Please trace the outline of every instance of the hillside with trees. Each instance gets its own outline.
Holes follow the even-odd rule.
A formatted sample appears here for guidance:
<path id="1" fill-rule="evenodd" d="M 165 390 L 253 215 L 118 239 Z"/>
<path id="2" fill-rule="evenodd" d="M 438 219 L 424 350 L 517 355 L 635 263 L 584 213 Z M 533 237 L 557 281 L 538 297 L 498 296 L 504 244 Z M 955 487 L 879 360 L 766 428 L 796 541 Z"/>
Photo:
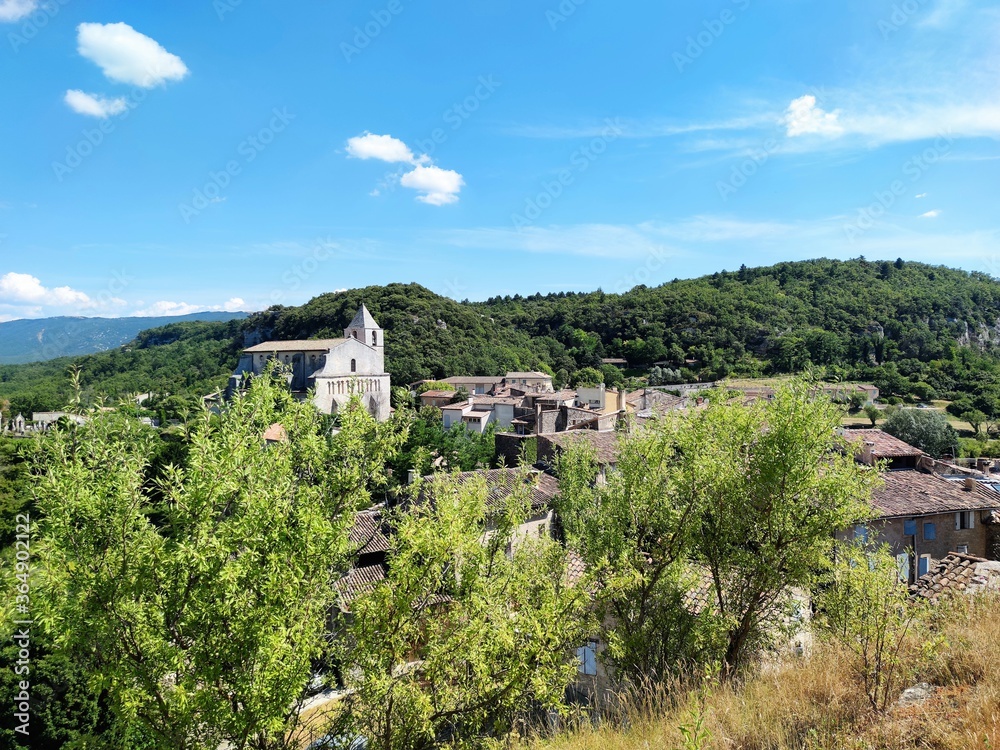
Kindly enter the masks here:
<path id="1" fill-rule="evenodd" d="M 215 323 L 178 323 L 145 332 L 119 350 L 38 364 L 0 367 L 0 397 L 10 399 L 12 412 L 60 408 L 68 395 L 67 368 L 74 363 L 82 368 L 85 389 L 114 399 L 125 394 L 151 392 L 198 397 L 223 387 L 248 336 L 282 339 L 339 336 L 362 301 L 386 330 L 387 364 L 395 385 L 462 374 L 496 374 L 511 370 L 551 371 L 559 384 L 579 381 L 578 372 L 587 368 L 588 382 L 596 370 L 611 384 L 622 378 L 619 370 L 600 361 L 612 357 L 628 360 L 628 375 L 659 385 L 732 376 L 749 377 L 808 371 L 828 380 L 872 381 L 887 399 L 966 398 L 965 411 L 976 409 L 988 418 L 1000 418 L 1000 282 L 987 275 L 911 262 L 819 259 L 715 274 L 691 280 L 677 280 L 655 287 L 639 286 L 623 294 L 575 293 L 490 298 L 483 302 L 453 301 L 416 284 L 391 284 L 322 295 L 299 307 L 275 307 L 244 320 Z"/>

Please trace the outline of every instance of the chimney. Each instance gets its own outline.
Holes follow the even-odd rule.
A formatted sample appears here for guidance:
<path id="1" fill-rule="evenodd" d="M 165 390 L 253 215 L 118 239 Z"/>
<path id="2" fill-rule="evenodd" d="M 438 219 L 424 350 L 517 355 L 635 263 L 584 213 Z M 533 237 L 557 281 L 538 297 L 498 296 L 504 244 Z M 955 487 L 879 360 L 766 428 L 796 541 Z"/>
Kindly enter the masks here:
<path id="1" fill-rule="evenodd" d="M 864 441 L 860 458 L 862 463 L 869 465 L 874 465 L 875 461 L 875 450 L 874 452 L 875 443 L 871 441 Z"/>
<path id="2" fill-rule="evenodd" d="M 966 476 L 964 482 L 965 489 L 970 491 L 974 489 L 976 485 L 976 481 L 974 477 L 970 476 Z"/>
<path id="3" fill-rule="evenodd" d="M 417 469 L 409 469 L 407 475 L 407 484 L 413 484 L 417 481 L 418 473 Z"/>
<path id="4" fill-rule="evenodd" d="M 978 458 L 976 461 L 976 469 L 981 472 L 988 476 L 989 476 L 990 472 L 990 465 L 991 461 L 987 458 Z"/>

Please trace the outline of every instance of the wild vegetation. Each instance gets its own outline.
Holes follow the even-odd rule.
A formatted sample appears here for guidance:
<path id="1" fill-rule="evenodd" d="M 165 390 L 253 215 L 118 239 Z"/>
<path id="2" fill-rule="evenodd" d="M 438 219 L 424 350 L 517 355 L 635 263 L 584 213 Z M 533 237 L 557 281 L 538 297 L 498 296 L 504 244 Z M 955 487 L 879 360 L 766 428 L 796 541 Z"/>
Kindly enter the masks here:
<path id="1" fill-rule="evenodd" d="M 498 505 L 483 482 L 457 482 L 445 472 L 384 496 L 387 473 L 421 420 L 402 406 L 393 420 L 379 425 L 357 406 L 342 412 L 337 432 L 307 404 L 293 400 L 280 379 L 264 377 L 217 416 L 204 412 L 165 434 L 142 425 L 129 410 L 91 411 L 86 426 L 68 422 L 25 444 L 26 476 L 15 462 L 11 481 L 28 486 L 37 530 L 32 546 L 31 603 L 34 620 L 33 738 L 18 737 L 6 716 L 0 719 L 0 739 L 7 747 L 204 748 L 294 748 L 310 738 L 365 736 L 371 748 L 415 750 L 446 745 L 487 748 L 579 714 L 568 690 L 577 675 L 576 649 L 596 635 L 607 645 L 600 658 L 620 689 L 649 700 L 665 692 L 679 701 L 683 684 L 706 694 L 757 679 L 762 664 L 780 659 L 784 643 L 805 631 L 803 595 L 821 591 L 819 629 L 849 660 L 874 713 L 884 712 L 908 676 L 894 646 L 909 630 L 891 626 L 906 597 L 889 567 L 833 564 L 833 532 L 867 518 L 876 475 L 841 452 L 834 430 L 841 411 L 799 382 L 780 389 L 774 400 L 714 399 L 705 409 L 673 414 L 623 440 L 620 466 L 602 483 L 586 450 L 571 450 L 559 465 L 563 537 L 517 536 L 529 511 L 526 491 Z M 346 531 L 355 511 L 380 496 L 390 500 L 386 521 L 392 530 L 387 579 L 360 592 L 347 618 L 336 615 L 336 581 L 351 563 Z M 304 709 L 317 670 L 329 686 L 349 689 L 317 715 Z M 13 647 L 0 651 L 2 691 L 15 692 Z M 265 446 L 262 434 L 274 421 L 283 423 L 288 438 Z M 5 549 L 4 580 L 13 581 L 13 549 Z M 416 438 L 416 454 L 438 439 Z M 570 577 L 572 555 L 586 568 Z"/>
<path id="2" fill-rule="evenodd" d="M 513 370 L 545 369 L 561 384 L 602 379 L 610 384 L 623 378 L 620 369 L 600 363 L 602 358 L 620 357 L 629 361 L 628 375 L 651 378 L 653 384 L 812 371 L 825 379 L 872 381 L 889 401 L 967 398 L 960 410 L 984 413 L 982 424 L 993 425 L 1000 417 L 1000 283 L 986 275 L 910 262 L 821 259 L 727 272 L 614 294 L 601 292 L 499 297 L 476 303 L 449 300 L 415 284 L 393 284 L 322 295 L 299 307 L 276 307 L 242 321 L 209 324 L 181 323 L 145 332 L 123 349 L 74 359 L 83 369 L 86 389 L 112 397 L 145 392 L 199 397 L 223 387 L 248 333 L 277 338 L 339 336 L 362 301 L 387 331 L 387 364 L 396 385 L 460 374 L 495 374 Z M 0 367 L 0 396 L 10 399 L 13 413 L 60 408 L 68 397 L 64 373 L 71 360 L 65 359 L 38 364 Z"/>

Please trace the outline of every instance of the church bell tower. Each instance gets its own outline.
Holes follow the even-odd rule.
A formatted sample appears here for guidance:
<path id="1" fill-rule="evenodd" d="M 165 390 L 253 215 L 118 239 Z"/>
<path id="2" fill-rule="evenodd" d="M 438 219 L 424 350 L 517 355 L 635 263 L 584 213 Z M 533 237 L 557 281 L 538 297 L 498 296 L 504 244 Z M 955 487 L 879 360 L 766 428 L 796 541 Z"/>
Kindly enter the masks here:
<path id="1" fill-rule="evenodd" d="M 376 350 L 380 367 L 380 372 L 384 372 L 384 331 L 376 322 L 366 306 L 362 304 L 350 324 L 345 330 L 345 338 L 354 338 Z"/>

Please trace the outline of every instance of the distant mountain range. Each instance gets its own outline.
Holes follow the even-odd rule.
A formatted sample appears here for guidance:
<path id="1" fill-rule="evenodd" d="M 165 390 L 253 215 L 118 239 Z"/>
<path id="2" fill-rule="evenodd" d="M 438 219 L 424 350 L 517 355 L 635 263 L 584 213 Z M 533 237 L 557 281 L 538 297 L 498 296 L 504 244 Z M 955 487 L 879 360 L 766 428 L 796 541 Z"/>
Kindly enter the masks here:
<path id="1" fill-rule="evenodd" d="M 70 317 L 66 316 L 37 319 L 24 319 L 0 323 L 0 364 L 15 364 L 45 361 L 62 357 L 91 354 L 116 348 L 133 340 L 141 331 L 180 322 L 193 321 L 215 322 L 247 318 L 248 312 L 206 312 L 177 316 L 108 318 Z"/>

